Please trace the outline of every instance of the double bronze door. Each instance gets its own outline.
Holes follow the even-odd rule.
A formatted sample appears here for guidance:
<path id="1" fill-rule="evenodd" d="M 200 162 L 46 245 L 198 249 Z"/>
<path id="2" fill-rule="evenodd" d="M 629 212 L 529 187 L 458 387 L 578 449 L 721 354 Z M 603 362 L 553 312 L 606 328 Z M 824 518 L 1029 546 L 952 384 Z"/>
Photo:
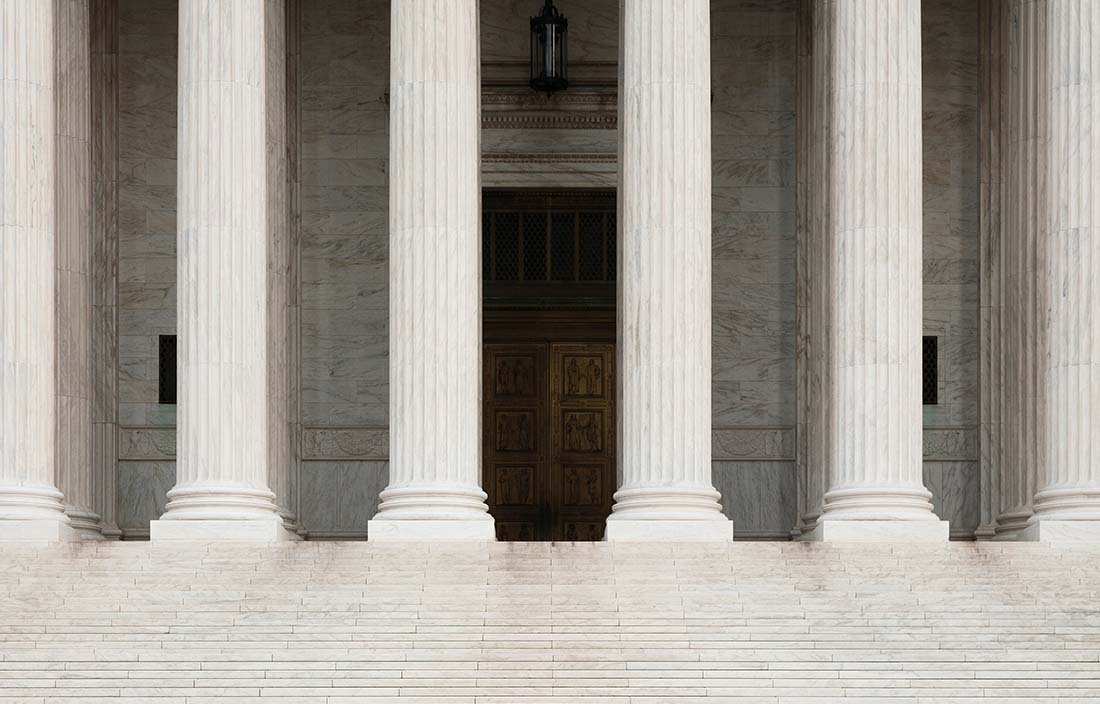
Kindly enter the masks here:
<path id="1" fill-rule="evenodd" d="M 484 351 L 483 484 L 500 540 L 540 540 L 593 541 L 602 539 L 616 484 L 615 447 L 615 395 L 614 346 L 610 344 L 527 343 L 523 344 L 487 344 Z"/>

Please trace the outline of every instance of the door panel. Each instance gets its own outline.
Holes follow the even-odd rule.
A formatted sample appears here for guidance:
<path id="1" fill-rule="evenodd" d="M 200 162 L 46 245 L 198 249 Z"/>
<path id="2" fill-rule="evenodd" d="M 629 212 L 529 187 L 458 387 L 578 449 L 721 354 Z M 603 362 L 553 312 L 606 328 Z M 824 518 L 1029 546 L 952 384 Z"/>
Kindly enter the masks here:
<path id="1" fill-rule="evenodd" d="M 601 540 L 606 518 L 610 511 L 615 484 L 614 344 L 486 344 L 484 348 L 484 486 L 500 540 Z"/>
<path id="2" fill-rule="evenodd" d="M 544 540 L 548 530 L 547 502 L 549 440 L 546 432 L 547 416 L 547 373 L 546 346 L 542 344 L 486 345 L 484 349 L 483 488 L 488 495 L 488 503 L 496 521 L 498 540 Z"/>
<path id="3" fill-rule="evenodd" d="M 604 524 L 610 511 L 615 484 L 614 346 L 605 344 L 553 344 L 550 353 L 551 381 L 550 413 L 552 425 L 551 449 L 552 503 L 554 510 L 553 540 L 599 540 L 603 538 Z"/>

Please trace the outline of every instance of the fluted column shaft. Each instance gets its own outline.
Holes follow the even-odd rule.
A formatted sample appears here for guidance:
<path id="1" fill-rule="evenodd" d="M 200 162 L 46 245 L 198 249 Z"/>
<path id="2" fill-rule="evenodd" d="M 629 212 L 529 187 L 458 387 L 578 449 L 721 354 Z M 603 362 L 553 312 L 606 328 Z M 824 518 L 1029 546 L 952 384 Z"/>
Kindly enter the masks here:
<path id="1" fill-rule="evenodd" d="M 493 539 L 493 526 L 480 485 L 480 357 L 481 335 L 480 272 L 480 108 L 478 0 L 404 0 L 391 6 L 390 194 L 390 484 L 381 494 L 381 508 L 368 527 L 368 539 L 453 538 Z"/>
<path id="2" fill-rule="evenodd" d="M 92 264 L 91 199 L 91 78 L 90 15 L 89 0 L 57 0 L 56 51 L 57 168 L 56 173 L 57 285 L 57 409 L 57 486 L 65 496 L 66 510 L 73 527 L 92 537 L 99 537 L 99 518 L 94 509 L 92 446 L 92 410 L 93 376 L 91 268 Z"/>
<path id="3" fill-rule="evenodd" d="M 1049 405 L 1044 426 L 1048 460 L 1040 466 L 1041 487 L 1035 498 L 1035 520 L 1041 524 L 1058 521 L 1100 521 L 1100 131 L 1100 4 L 1092 0 L 1047 0 L 1049 80 L 1049 148 L 1047 170 L 1049 188 L 1048 229 L 1047 302 L 1049 306 L 1049 347 L 1045 372 Z M 1094 538 L 1100 538 L 1099 524 L 1079 525 L 1077 529 L 1089 531 Z"/>
<path id="4" fill-rule="evenodd" d="M 711 152 L 710 0 L 622 0 L 620 4 L 620 221 L 621 225 L 618 352 L 621 377 L 619 485 L 606 533 L 608 540 L 646 538 L 732 538 L 732 524 L 724 517 L 711 478 Z"/>
<path id="5" fill-rule="evenodd" d="M 831 254 L 831 346 L 829 361 L 831 382 L 830 487 L 825 497 L 823 521 L 831 524 L 821 536 L 864 538 L 899 528 L 906 537 L 947 537 L 946 525 L 939 526 L 931 509 L 931 494 L 922 484 L 921 339 L 922 317 L 922 162 L 920 1 L 881 2 L 833 0 L 818 5 L 832 53 L 830 84 L 826 96 L 830 118 L 827 134 L 829 157 L 828 237 Z M 931 531 L 905 524 L 928 521 Z"/>
<path id="6" fill-rule="evenodd" d="M 178 308 L 179 332 L 177 484 L 169 493 L 166 514 L 151 527 L 152 538 L 198 537 L 205 532 L 223 538 L 274 539 L 283 536 L 270 481 L 273 392 L 268 369 L 278 364 L 269 341 L 286 330 L 272 323 L 271 310 L 281 299 L 269 289 L 271 252 L 279 246 L 270 220 L 271 206 L 278 198 L 268 177 L 277 167 L 277 154 L 268 149 L 270 79 L 266 66 L 269 43 L 281 41 L 282 32 L 272 30 L 272 23 L 285 21 L 282 0 L 188 0 L 179 6 L 178 250 Z"/>
<path id="7" fill-rule="evenodd" d="M 100 531 L 105 538 L 120 538 L 117 507 L 118 449 L 118 188 L 119 183 L 118 152 L 118 0 L 91 0 L 91 73 L 92 151 L 93 315 L 92 336 L 93 358 L 92 454 L 96 511 L 100 517 Z"/>
<path id="8" fill-rule="evenodd" d="M 55 487 L 55 282 L 56 278 L 55 221 L 55 68 L 54 55 L 55 3 L 38 0 L 6 0 L 0 4 L 0 538 L 18 538 L 43 531 L 35 537 L 55 538 L 68 529 L 60 491 Z"/>
<path id="9" fill-rule="evenodd" d="M 1007 196 L 1004 206 L 1005 259 L 1004 292 L 1005 353 L 1004 358 L 1004 452 L 1002 461 L 1000 503 L 996 532 L 1001 537 L 1009 537 L 1025 527 L 1031 515 L 1038 469 L 1043 462 L 1044 375 L 1043 350 L 1045 339 L 1045 269 L 1047 181 L 1046 166 L 1047 0 L 1012 0 L 1009 9 L 1007 136 Z"/>

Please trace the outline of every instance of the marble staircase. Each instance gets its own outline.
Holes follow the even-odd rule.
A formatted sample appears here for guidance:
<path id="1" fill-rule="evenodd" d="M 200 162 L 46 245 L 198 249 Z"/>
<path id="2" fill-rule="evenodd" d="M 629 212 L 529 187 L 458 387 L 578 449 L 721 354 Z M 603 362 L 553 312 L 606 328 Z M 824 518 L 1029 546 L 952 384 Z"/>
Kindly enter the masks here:
<path id="1" fill-rule="evenodd" d="M 674 704 L 704 700 L 750 704 L 825 704 L 833 702 L 1057 704 L 1100 701 L 1100 546 L 1039 544 L 837 545 L 783 543 L 414 545 L 390 543 L 295 543 L 260 547 L 210 544 L 85 543 L 45 547 L 0 545 L 0 702 L 146 704 L 267 703 L 524 704 L 543 702 Z"/>

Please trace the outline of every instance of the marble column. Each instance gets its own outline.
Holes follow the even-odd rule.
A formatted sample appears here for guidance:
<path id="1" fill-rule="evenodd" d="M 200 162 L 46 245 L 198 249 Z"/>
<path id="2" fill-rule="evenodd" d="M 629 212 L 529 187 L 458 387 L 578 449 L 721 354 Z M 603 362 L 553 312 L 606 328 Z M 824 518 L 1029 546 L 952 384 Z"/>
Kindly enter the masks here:
<path id="1" fill-rule="evenodd" d="M 620 216 L 618 342 L 620 378 L 619 437 L 619 487 L 606 531 L 606 540 L 732 540 L 733 525 L 724 515 L 711 480 L 711 105 L 710 0 L 620 0 Z"/>
<path id="2" fill-rule="evenodd" d="M 975 532 L 976 539 L 996 538 L 999 516 L 1003 507 L 1001 490 L 1005 441 L 1003 431 L 1005 389 L 1004 380 L 1004 351 L 1009 341 L 1004 338 L 1004 303 L 1005 247 L 1003 210 L 1006 199 L 1007 120 L 1008 80 L 1009 6 L 1002 0 L 980 0 L 978 5 L 979 27 L 979 215 L 980 233 L 979 256 L 980 303 L 979 308 L 979 383 L 980 411 L 979 434 L 980 456 L 980 522 Z"/>
<path id="3" fill-rule="evenodd" d="M 0 4 L 0 239 L 0 540 L 57 540 L 73 538 L 61 492 L 56 488 L 55 305 L 56 258 L 55 173 L 56 164 L 55 45 L 56 4 L 40 0 L 7 0 Z"/>
<path id="4" fill-rule="evenodd" d="M 916 0 L 892 2 L 858 2 L 851 0 L 825 0 L 814 9 L 822 13 L 820 40 L 830 42 L 830 85 L 823 96 L 830 116 L 827 132 L 829 198 L 827 232 L 831 268 L 830 305 L 831 336 L 828 362 L 830 382 L 829 486 L 819 524 L 808 537 L 821 540 L 948 540 L 948 525 L 932 513 L 931 494 L 922 484 L 921 338 L 922 322 L 922 160 L 920 3 Z"/>
<path id="5" fill-rule="evenodd" d="M 998 539 L 1013 538 L 1026 527 L 1031 516 L 1038 469 L 1044 462 L 1044 357 L 1046 298 L 1044 251 L 1047 245 L 1046 100 L 1046 0 L 1013 0 L 1009 4 L 1008 97 L 1005 114 L 1007 150 L 1006 177 L 1007 196 L 1002 207 L 1005 243 L 1004 264 L 1003 451 L 1000 478 L 1000 505 L 995 532 Z"/>
<path id="6" fill-rule="evenodd" d="M 831 116 L 827 102 L 819 97 L 827 95 L 831 81 L 830 34 L 822 23 L 828 14 L 814 10 L 815 0 L 803 0 L 800 10 L 799 137 L 798 167 L 800 188 L 797 275 L 798 315 L 799 331 L 796 364 L 798 382 L 800 506 L 795 538 L 810 533 L 816 526 L 822 511 L 830 458 L 829 353 L 831 270 L 828 230 L 829 214 L 829 133 Z"/>
<path id="7" fill-rule="evenodd" d="M 56 443 L 57 485 L 65 497 L 66 510 L 72 526 L 84 537 L 101 538 L 98 515 L 94 509 L 92 446 L 92 409 L 93 375 L 91 271 L 92 267 L 91 187 L 91 80 L 90 11 L 89 0 L 56 0 L 56 137 L 57 159 L 56 179 L 57 281 Z"/>
<path id="8" fill-rule="evenodd" d="M 404 0 L 391 4 L 389 317 L 390 323 L 390 484 L 381 494 L 381 506 L 367 527 L 369 540 L 494 540 L 494 526 L 480 485 L 480 362 L 481 338 L 480 267 L 480 110 L 478 0 Z"/>
<path id="9" fill-rule="evenodd" d="M 1046 223 L 1047 251 L 1045 303 L 1049 306 L 1049 337 L 1044 372 L 1048 405 L 1043 424 L 1047 460 L 1039 464 L 1039 488 L 1027 537 L 1044 540 L 1075 539 L 1100 540 L 1100 283 L 1100 113 L 1100 4 L 1093 0 L 1048 0 L 1046 9 L 1048 60 L 1046 75 L 1049 142 L 1046 173 L 1049 190 Z"/>
<path id="10" fill-rule="evenodd" d="M 268 377 L 279 362 L 270 342 L 286 331 L 273 323 L 272 308 L 286 300 L 271 290 L 279 281 L 270 275 L 272 253 L 281 247 L 270 217 L 275 203 L 285 203 L 285 182 L 272 185 L 271 172 L 281 170 L 277 162 L 286 157 L 269 144 L 274 110 L 285 110 L 285 105 L 271 106 L 272 80 L 285 80 L 285 73 L 273 78 L 267 66 L 273 44 L 282 42 L 285 12 L 282 0 L 190 0 L 179 5 L 178 224 L 178 308 L 179 334 L 177 484 L 169 493 L 165 515 L 150 526 L 152 541 L 200 539 L 269 541 L 292 538 L 277 510 L 276 497 L 271 488 L 273 434 L 286 430 L 275 427 L 272 405 L 279 394 Z"/>
<path id="11" fill-rule="evenodd" d="M 118 153 L 118 0 L 91 0 L 92 31 L 91 73 L 92 151 L 92 277 L 93 322 L 92 326 L 93 368 L 92 453 L 96 512 L 100 515 L 100 531 L 105 538 L 119 539 L 117 486 L 118 470 L 118 200 L 119 176 Z"/>

